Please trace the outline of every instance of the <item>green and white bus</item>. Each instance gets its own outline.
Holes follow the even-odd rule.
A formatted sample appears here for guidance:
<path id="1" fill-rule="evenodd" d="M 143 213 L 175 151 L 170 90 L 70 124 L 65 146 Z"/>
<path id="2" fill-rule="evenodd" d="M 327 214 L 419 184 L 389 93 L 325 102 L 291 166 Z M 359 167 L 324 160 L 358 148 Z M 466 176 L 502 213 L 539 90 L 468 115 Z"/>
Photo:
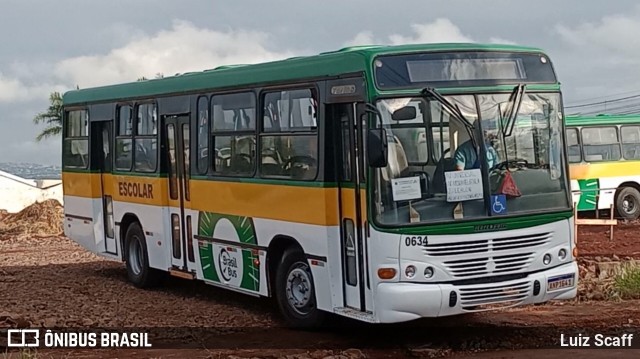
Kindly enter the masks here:
<path id="1" fill-rule="evenodd" d="M 341 50 L 261 64 L 229 66 L 163 78 L 67 92 L 64 96 L 63 171 L 66 235 L 94 253 L 126 263 L 129 279 L 138 287 L 156 286 L 167 273 L 256 296 L 274 296 L 286 320 L 293 326 L 315 326 L 330 312 L 368 322 L 398 322 L 574 298 L 578 281 L 560 85 L 548 56 L 539 49 L 514 46 L 470 44 L 430 44 L 424 45 L 349 47 Z"/>
<path id="2" fill-rule="evenodd" d="M 574 199 L 578 211 L 593 211 L 613 208 L 616 213 L 621 217 L 628 220 L 636 220 L 640 215 L 640 115 L 636 114 L 623 115 L 567 116 L 566 125 L 568 151 L 570 166 L 570 175 Z"/>

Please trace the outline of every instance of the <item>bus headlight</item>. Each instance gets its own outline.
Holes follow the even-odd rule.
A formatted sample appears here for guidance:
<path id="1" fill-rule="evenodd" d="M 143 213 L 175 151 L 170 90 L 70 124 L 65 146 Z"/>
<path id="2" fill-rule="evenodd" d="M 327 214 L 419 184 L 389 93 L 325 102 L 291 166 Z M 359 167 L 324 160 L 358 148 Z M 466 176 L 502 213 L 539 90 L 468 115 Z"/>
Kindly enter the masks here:
<path id="1" fill-rule="evenodd" d="M 431 267 L 429 266 L 425 268 L 424 273 L 425 278 L 428 279 L 432 278 L 434 274 L 434 269 Z"/>
<path id="2" fill-rule="evenodd" d="M 544 255 L 543 260 L 543 264 L 546 265 L 550 264 L 551 260 L 552 259 L 550 253 L 549 255 L 548 253 Z"/>
<path id="3" fill-rule="evenodd" d="M 564 249 L 560 249 L 558 253 L 558 256 L 560 260 L 565 260 L 567 256 L 567 251 L 563 248 Z"/>
<path id="4" fill-rule="evenodd" d="M 416 271 L 416 267 L 412 265 L 408 265 L 405 270 L 405 274 L 407 278 L 413 278 L 415 275 Z"/>

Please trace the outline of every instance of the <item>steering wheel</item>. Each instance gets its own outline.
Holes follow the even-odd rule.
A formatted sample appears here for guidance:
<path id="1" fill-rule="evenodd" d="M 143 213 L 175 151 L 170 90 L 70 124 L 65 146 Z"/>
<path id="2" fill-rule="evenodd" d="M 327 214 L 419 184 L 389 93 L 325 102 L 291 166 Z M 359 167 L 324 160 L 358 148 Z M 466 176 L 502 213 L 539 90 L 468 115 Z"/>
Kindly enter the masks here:
<path id="1" fill-rule="evenodd" d="M 494 166 L 494 169 L 498 169 L 503 170 L 507 169 L 507 167 L 512 167 L 509 165 L 513 164 L 519 169 L 523 168 L 527 168 L 529 165 L 528 161 L 525 159 L 520 158 L 516 158 L 514 159 L 510 159 L 506 161 L 504 161 Z"/>
<path id="2" fill-rule="evenodd" d="M 312 166 L 316 166 L 317 162 L 316 159 L 310 156 L 302 155 L 298 155 L 300 156 L 293 156 L 284 162 L 283 167 L 284 170 L 290 169 L 293 165 L 295 163 L 308 164 L 306 165 Z"/>

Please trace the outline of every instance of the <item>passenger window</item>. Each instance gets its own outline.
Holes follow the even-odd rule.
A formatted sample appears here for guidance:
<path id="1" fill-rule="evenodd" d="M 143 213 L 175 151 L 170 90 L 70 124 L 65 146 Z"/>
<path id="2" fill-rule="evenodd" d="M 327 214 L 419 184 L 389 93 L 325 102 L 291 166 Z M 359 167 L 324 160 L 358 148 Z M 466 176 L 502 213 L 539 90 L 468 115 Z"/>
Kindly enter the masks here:
<path id="1" fill-rule="evenodd" d="M 137 128 L 134 141 L 135 145 L 135 152 L 134 156 L 135 164 L 135 171 L 140 172 L 156 172 L 158 154 L 157 141 L 157 109 L 155 104 L 140 104 L 138 108 L 136 120 Z"/>
<path id="2" fill-rule="evenodd" d="M 89 114 L 87 110 L 77 110 L 68 112 L 66 117 L 65 132 L 65 136 L 63 148 L 63 159 L 65 168 L 88 168 L 88 136 Z"/>
<path id="3" fill-rule="evenodd" d="M 570 128 L 566 130 L 568 157 L 570 163 L 576 163 L 581 162 L 582 157 L 580 151 L 580 146 L 578 134 L 578 129 L 574 128 Z"/>
<path id="4" fill-rule="evenodd" d="M 256 110 L 254 94 L 249 92 L 242 93 L 213 96 L 211 101 L 212 127 L 212 140 L 214 152 L 213 157 L 213 170 L 216 174 L 230 176 L 252 176 L 254 172 L 256 153 L 255 114 Z"/>
<path id="5" fill-rule="evenodd" d="M 197 155 L 197 168 L 199 173 L 203 174 L 208 171 L 209 145 L 209 117 L 208 100 L 205 96 L 198 99 L 198 110 L 197 144 L 198 148 Z"/>
<path id="6" fill-rule="evenodd" d="M 640 159 L 640 126 L 623 126 L 621 129 L 622 145 L 622 149 L 624 158 L 632 160 Z"/>
<path id="7" fill-rule="evenodd" d="M 591 128 L 582 128 L 582 137 L 584 154 L 584 158 L 586 162 L 609 161 L 615 161 L 621 159 L 621 151 L 616 127 L 595 127 Z"/>
<path id="8" fill-rule="evenodd" d="M 128 105 L 119 106 L 118 115 L 118 124 L 115 153 L 116 157 L 115 166 L 116 170 L 125 171 L 130 171 L 132 166 L 132 134 L 133 136 L 132 127 L 132 107 Z"/>
<path id="9" fill-rule="evenodd" d="M 314 90 L 309 89 L 298 89 L 300 90 L 281 91 L 268 93 L 264 96 L 263 107 L 263 133 L 261 138 L 260 161 L 261 177 L 287 178 L 297 180 L 312 180 L 316 178 L 318 167 L 318 117 L 318 106 L 317 97 Z"/>

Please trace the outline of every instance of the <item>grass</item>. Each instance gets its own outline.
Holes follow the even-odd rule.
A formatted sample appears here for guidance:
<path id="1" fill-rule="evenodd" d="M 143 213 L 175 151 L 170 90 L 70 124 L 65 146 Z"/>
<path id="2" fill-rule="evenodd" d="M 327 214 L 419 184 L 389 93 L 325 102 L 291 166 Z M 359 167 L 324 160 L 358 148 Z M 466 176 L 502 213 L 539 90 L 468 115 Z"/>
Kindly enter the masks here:
<path id="1" fill-rule="evenodd" d="M 626 264 L 614 278 L 614 289 L 621 299 L 640 299 L 640 266 Z"/>
<path id="2" fill-rule="evenodd" d="M 38 359 L 39 357 L 36 349 L 22 349 L 18 352 L 12 353 L 7 352 L 3 353 L 2 359 Z"/>

